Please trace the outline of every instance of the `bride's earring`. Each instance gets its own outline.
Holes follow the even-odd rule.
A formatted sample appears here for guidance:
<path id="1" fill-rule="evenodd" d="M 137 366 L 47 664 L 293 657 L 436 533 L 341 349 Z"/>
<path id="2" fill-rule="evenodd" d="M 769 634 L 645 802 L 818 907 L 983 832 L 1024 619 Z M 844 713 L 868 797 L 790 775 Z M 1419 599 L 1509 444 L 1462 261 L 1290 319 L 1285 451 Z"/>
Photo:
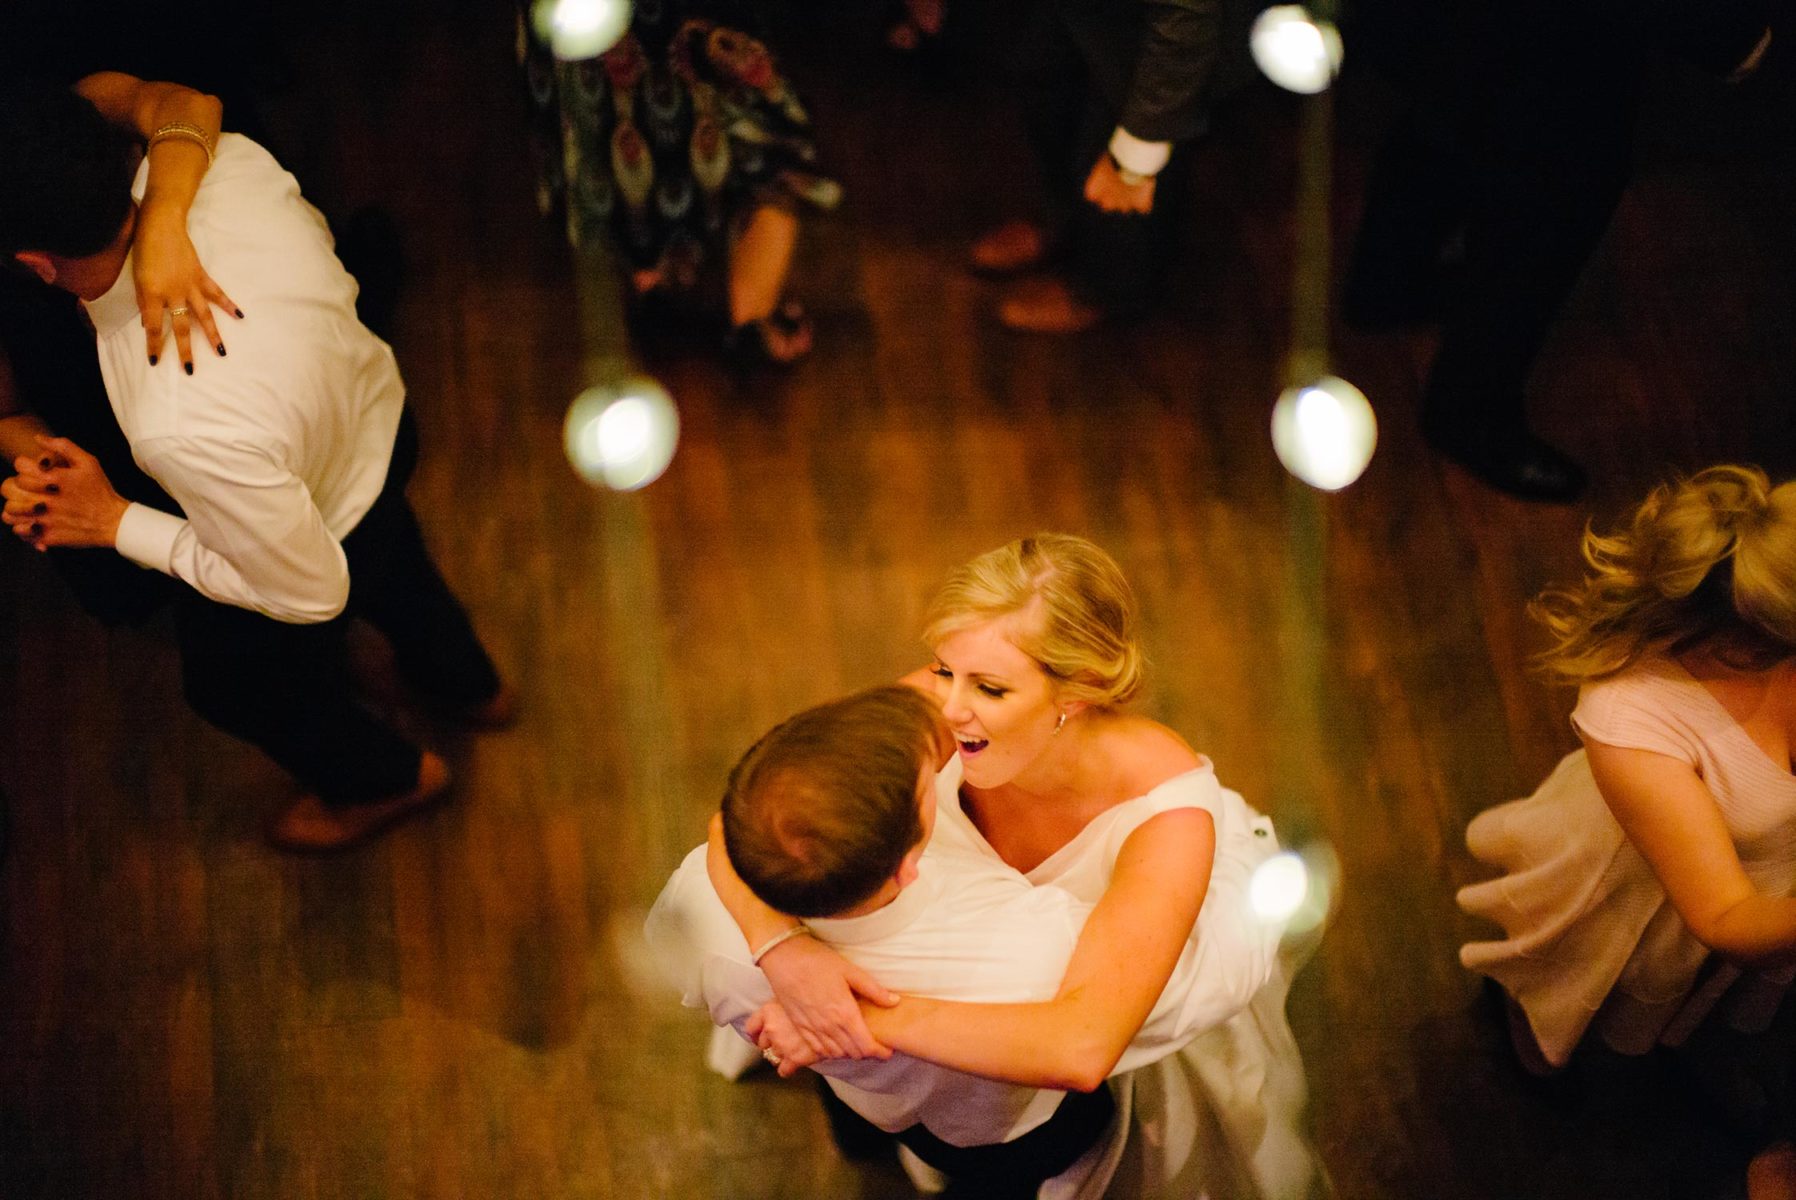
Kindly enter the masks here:
<path id="1" fill-rule="evenodd" d="M 1060 714 L 1054 733 L 1057 734 L 1064 726 L 1066 722 L 1068 714 L 1063 710 Z"/>

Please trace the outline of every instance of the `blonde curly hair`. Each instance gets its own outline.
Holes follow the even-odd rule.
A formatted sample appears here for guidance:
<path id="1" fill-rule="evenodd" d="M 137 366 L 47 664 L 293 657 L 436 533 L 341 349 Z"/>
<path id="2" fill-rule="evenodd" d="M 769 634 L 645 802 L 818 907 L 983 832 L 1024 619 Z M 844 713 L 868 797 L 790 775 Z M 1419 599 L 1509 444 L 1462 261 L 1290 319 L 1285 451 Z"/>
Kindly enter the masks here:
<path id="1" fill-rule="evenodd" d="M 1573 682 L 1595 679 L 1621 671 L 1649 653 L 1677 654 L 1700 648 L 1737 670 L 1762 670 L 1796 655 L 1796 481 L 1773 486 L 1762 469 L 1724 464 L 1656 488 L 1637 509 L 1627 527 L 1605 537 L 1586 526 L 1582 553 L 1592 572 L 1577 586 L 1544 592 L 1529 609 L 1545 625 L 1554 642 L 1537 660 L 1542 670 Z"/>
<path id="2" fill-rule="evenodd" d="M 939 590 L 925 618 L 924 643 L 932 648 L 957 631 L 994 619 L 1019 615 L 1011 632 L 1012 641 L 1054 680 L 1061 695 L 1107 708 L 1126 704 L 1143 690 L 1145 663 L 1136 635 L 1135 597 L 1119 566 L 1105 551 L 1084 537 L 1042 532 L 987 552 L 952 572 Z"/>

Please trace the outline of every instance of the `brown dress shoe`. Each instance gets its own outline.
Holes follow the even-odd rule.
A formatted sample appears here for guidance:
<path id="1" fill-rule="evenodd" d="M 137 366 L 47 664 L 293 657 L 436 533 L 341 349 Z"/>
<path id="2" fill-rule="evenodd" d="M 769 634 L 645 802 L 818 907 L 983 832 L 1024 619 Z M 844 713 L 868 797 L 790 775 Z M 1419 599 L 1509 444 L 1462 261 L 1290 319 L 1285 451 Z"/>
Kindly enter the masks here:
<path id="1" fill-rule="evenodd" d="M 368 803 L 335 807 L 326 806 L 316 795 L 304 795 L 273 822 L 268 831 L 269 840 L 279 849 L 297 853 L 324 854 L 348 849 L 406 818 L 431 806 L 447 789 L 451 775 L 442 758 L 426 750 L 421 755 L 417 785 L 407 793 Z"/>
<path id="2" fill-rule="evenodd" d="M 1050 335 L 1071 335 L 1091 329 L 1103 320 L 1103 312 L 1081 300 L 1067 283 L 1055 277 L 1044 277 L 1017 285 L 1000 303 L 998 313 L 999 321 L 1011 330 Z"/>
<path id="3" fill-rule="evenodd" d="M 976 272 L 996 276 L 1012 275 L 1038 265 L 1045 260 L 1051 249 L 1047 236 L 1039 225 L 1026 221 L 1010 221 L 991 230 L 974 241 L 970 254 L 970 265 Z"/>

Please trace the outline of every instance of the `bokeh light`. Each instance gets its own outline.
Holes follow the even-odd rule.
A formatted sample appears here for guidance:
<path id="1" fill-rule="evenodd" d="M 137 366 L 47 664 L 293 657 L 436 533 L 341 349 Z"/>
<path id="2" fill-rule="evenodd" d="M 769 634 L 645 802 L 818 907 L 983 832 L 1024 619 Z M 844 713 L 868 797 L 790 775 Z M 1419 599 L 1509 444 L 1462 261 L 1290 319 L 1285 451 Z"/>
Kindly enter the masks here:
<path id="1" fill-rule="evenodd" d="M 1312 486 L 1327 491 L 1341 490 L 1359 478 L 1372 458 L 1377 438 L 1376 417 L 1363 392 L 1338 377 L 1326 376 L 1307 384 L 1285 390 L 1276 403 L 1272 415 L 1272 439 L 1276 455 L 1289 472 Z"/>
<path id="2" fill-rule="evenodd" d="M 1260 865 L 1251 876 L 1249 899 L 1256 917 L 1266 922 L 1283 922 L 1296 913 L 1308 896 L 1309 887 L 1308 872 L 1300 856 L 1288 851 L 1277 854 Z"/>
<path id="3" fill-rule="evenodd" d="M 671 462 L 678 440 L 679 417 L 671 399 L 657 382 L 643 377 L 635 377 L 587 389 L 570 406 L 564 428 L 565 449 L 575 470 L 590 483 L 619 491 L 636 490 L 656 480 Z"/>
<path id="4" fill-rule="evenodd" d="M 1250 32 L 1250 48 L 1256 64 L 1272 82 L 1290 91 L 1303 94 L 1317 94 L 1327 89 L 1338 72 L 1343 58 L 1343 44 L 1339 33 L 1331 23 L 1317 19 L 1304 6 L 1291 4 L 1267 8 L 1255 21 Z"/>
<path id="5" fill-rule="evenodd" d="M 604 54 L 617 43 L 629 26 L 632 14 L 631 0 L 537 0 L 532 11 L 538 34 L 548 43 L 553 54 L 564 62 L 592 58 Z"/>
<path id="6" fill-rule="evenodd" d="M 1338 888 L 1339 864 L 1332 850 L 1321 844 L 1310 844 L 1299 849 L 1283 851 L 1267 859 L 1256 868 L 1249 882 L 1249 904 L 1254 916 L 1264 923 L 1283 926 L 1287 937 L 1302 935 L 1318 929 L 1325 923 L 1333 908 Z"/>

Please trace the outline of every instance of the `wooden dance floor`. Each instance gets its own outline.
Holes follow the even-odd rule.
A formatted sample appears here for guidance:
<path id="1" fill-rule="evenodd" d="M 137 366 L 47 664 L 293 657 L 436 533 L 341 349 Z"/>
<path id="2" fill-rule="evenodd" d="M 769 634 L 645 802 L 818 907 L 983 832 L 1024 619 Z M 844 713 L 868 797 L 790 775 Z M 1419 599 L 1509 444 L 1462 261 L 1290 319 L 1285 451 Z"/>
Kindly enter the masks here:
<path id="1" fill-rule="evenodd" d="M 1528 791 L 1570 747 L 1570 695 L 1529 675 L 1528 596 L 1575 571 L 1583 523 L 1612 519 L 1666 473 L 1734 459 L 1795 470 L 1796 76 L 1781 40 L 1763 78 L 1732 92 L 1668 70 L 1653 85 L 1634 184 L 1536 371 L 1535 424 L 1592 469 L 1586 505 L 1533 507 L 1495 495 L 1425 452 L 1413 423 L 1427 337 L 1335 335 L 1336 364 L 1378 407 L 1379 453 L 1359 485 L 1325 496 L 1289 481 L 1266 436 L 1288 334 L 1298 100 L 1257 84 L 1224 107 L 1204 144 L 1171 305 L 1140 327 L 1053 342 L 1008 334 L 989 315 L 996 291 L 959 268 L 969 237 L 1027 203 L 1027 161 L 1003 93 L 967 61 L 922 71 L 883 52 L 875 6 L 796 3 L 777 10 L 791 72 L 806 90 L 845 205 L 807 226 L 795 283 L 819 320 L 818 351 L 788 376 L 740 378 L 692 348 L 660 351 L 652 364 L 680 404 L 681 448 L 663 479 L 635 495 L 600 494 L 577 481 L 562 455 L 562 414 L 584 382 L 578 281 L 564 241 L 535 211 L 507 4 L 406 2 L 290 14 L 292 81 L 276 99 L 277 129 L 336 212 L 378 203 L 400 218 L 411 266 L 394 341 L 425 439 L 413 496 L 440 561 L 525 701 L 516 729 L 470 739 L 412 722 L 447 753 L 459 779 L 452 803 L 367 848 L 326 861 L 280 856 L 260 834 L 294 786 L 258 754 L 204 726 L 184 706 L 169 628 L 107 632 L 83 615 L 42 560 L 0 545 L 0 782 L 9 812 L 0 882 L 0 1196 L 10 1199 L 830 1200 L 910 1196 L 901 1175 L 841 1160 L 803 1081 L 722 1082 L 700 1066 L 707 1027 L 649 975 L 637 940 L 643 912 L 716 803 L 727 767 L 755 735 L 796 708 L 896 676 L 920 662 L 919 611 L 944 570 L 977 552 L 1041 528 L 1085 533 L 1112 549 L 1138 587 L 1153 678 L 1146 711 L 1179 730 L 1292 840 L 1330 845 L 1342 864 L 1336 913 L 1290 1004 L 1312 1091 L 1311 1139 L 1339 1197 L 1489 1200 L 1726 1195 L 1742 1164 L 1689 1082 L 1666 1063 L 1593 1057 L 1546 1087 L 1526 1081 L 1457 946 L 1480 931 L 1454 908 L 1453 890 L 1480 875 L 1461 841 L 1473 813 Z M 1335 234 L 1343 258 L 1387 96 L 1351 76 L 1340 94 Z"/>

